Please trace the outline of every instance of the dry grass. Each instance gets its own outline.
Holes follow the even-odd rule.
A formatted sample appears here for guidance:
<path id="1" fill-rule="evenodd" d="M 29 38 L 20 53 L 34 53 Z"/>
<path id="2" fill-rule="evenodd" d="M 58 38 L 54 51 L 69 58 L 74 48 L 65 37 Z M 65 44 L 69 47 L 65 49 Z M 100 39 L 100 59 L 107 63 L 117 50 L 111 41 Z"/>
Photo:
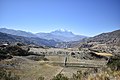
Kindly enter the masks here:
<path id="1" fill-rule="evenodd" d="M 82 71 L 82 74 L 79 74 L 82 80 L 112 80 L 110 79 L 115 80 L 119 80 L 120 78 L 120 71 L 113 71 L 109 69 L 105 69 L 100 71 L 96 73 L 95 74 L 94 69 L 90 68 L 92 69 L 88 68 L 90 69 L 86 68 L 81 68 L 77 67 L 79 68 L 69 67 L 63 67 L 51 65 L 47 63 L 43 63 L 46 61 L 34 61 L 27 59 L 23 57 L 16 57 L 12 59 L 11 59 L 1 62 L 1 64 L 17 64 L 19 69 L 14 68 L 14 67 L 10 69 L 10 71 L 16 73 L 16 75 L 20 76 L 20 80 L 37 80 L 40 76 L 44 77 L 45 80 L 49 80 L 53 78 L 55 76 L 61 72 L 61 74 L 65 74 L 63 75 L 67 77 L 71 80 L 71 76 L 72 77 L 73 77 L 73 73 L 77 75 L 78 75 L 77 72 L 77 71 L 81 70 L 79 71 Z M 56 60 L 59 58 L 54 56 L 52 58 L 52 56 L 48 58 L 51 60 Z M 72 79 L 73 80 L 77 80 L 77 76 L 76 79 Z M 73 59 L 75 58 L 71 59 L 71 60 L 75 60 Z M 63 70 L 62 72 L 60 71 Z M 61 58 L 60 59 L 61 61 Z"/>
<path id="2" fill-rule="evenodd" d="M 65 68 L 60 66 L 56 66 L 51 64 L 48 64 L 47 61 L 35 61 L 27 59 L 23 57 L 14 57 L 13 59 L 7 60 L 0 63 L 1 64 L 7 64 L 18 65 L 14 68 L 15 67 L 10 68 L 10 70 L 20 76 L 20 80 L 35 80 L 39 78 L 41 76 L 43 76 L 45 80 L 49 80 L 53 78 L 53 76 L 55 76 L 59 73 L 61 72 L 63 74 L 69 78 L 71 78 L 73 75 L 73 73 L 76 74 L 76 72 L 80 70 L 86 72 L 89 70 L 84 68 L 81 68 L 77 67 L 79 68 L 65 67 Z M 89 72 L 87 73 L 92 73 L 87 75 L 88 76 L 83 75 L 82 77 L 83 79 L 81 80 L 108 80 L 106 79 L 112 77 L 112 78 L 116 77 L 116 79 L 117 80 L 117 78 L 120 78 L 120 71 L 116 72 L 117 71 L 112 72 L 114 71 L 104 71 L 106 70 L 102 71 L 98 73 L 92 74 L 94 73 Z M 57 61 L 55 62 L 59 61 L 64 62 L 64 55 L 63 57 L 59 56 L 46 56 L 47 59 L 52 62 L 53 61 Z M 68 62 L 83 62 L 82 60 L 78 60 L 78 59 L 72 57 L 68 57 Z M 93 64 L 102 63 L 99 61 L 87 61 L 84 63 L 95 63 Z M 111 56 L 111 54 L 103 53 L 98 53 L 98 55 Z M 32 49 L 35 50 L 37 53 L 37 51 L 39 52 L 40 50 L 47 51 L 44 49 L 45 50 L 41 49 Z M 50 52 L 55 49 L 47 49 L 51 51 Z M 59 49 L 54 50 L 57 51 L 59 51 Z M 60 71 L 63 70 L 62 72 Z"/>
<path id="3" fill-rule="evenodd" d="M 112 54 L 108 53 L 98 53 L 96 52 L 95 54 L 103 56 L 107 56 L 105 57 L 109 56 L 107 57 L 114 56 Z"/>
<path id="4" fill-rule="evenodd" d="M 61 71 L 62 67 L 58 66 L 54 66 L 47 64 L 40 64 L 40 62 L 38 61 L 34 61 L 27 59 L 23 57 L 16 57 L 12 59 L 10 59 L 5 61 L 5 60 L 0 62 L 0 64 L 4 64 L 7 65 L 8 63 L 8 67 L 3 66 L 5 67 L 3 68 L 5 68 L 14 73 L 15 73 L 15 74 L 20 76 L 20 80 L 35 80 L 39 78 L 41 76 L 45 77 L 45 80 L 49 80 L 50 79 Z M 18 66 L 15 67 L 9 64 L 14 64 Z"/>

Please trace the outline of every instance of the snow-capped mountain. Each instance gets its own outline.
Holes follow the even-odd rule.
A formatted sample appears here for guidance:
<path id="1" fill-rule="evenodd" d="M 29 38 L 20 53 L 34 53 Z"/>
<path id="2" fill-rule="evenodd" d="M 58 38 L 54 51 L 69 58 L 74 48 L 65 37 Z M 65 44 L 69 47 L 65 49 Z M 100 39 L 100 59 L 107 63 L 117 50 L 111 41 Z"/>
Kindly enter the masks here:
<path id="1" fill-rule="evenodd" d="M 36 35 L 40 38 L 42 38 L 50 40 L 50 39 L 61 42 L 61 41 L 66 42 L 73 41 L 77 41 L 82 39 L 86 37 L 87 36 L 77 35 L 74 34 L 70 31 L 64 30 L 62 29 L 58 29 L 60 30 L 56 30 L 49 33 L 37 33 Z"/>
<path id="2" fill-rule="evenodd" d="M 49 33 L 40 33 L 42 32 L 34 34 L 30 32 L 23 31 L 19 30 L 16 30 L 4 28 L 0 28 L 0 32 L 9 34 L 14 35 L 26 37 L 32 38 L 31 37 L 37 38 L 36 37 L 43 39 L 52 40 L 54 40 L 58 42 L 63 42 L 76 41 L 80 40 L 86 37 L 87 36 L 77 35 L 76 35 L 70 31 L 62 29 L 56 30 Z"/>

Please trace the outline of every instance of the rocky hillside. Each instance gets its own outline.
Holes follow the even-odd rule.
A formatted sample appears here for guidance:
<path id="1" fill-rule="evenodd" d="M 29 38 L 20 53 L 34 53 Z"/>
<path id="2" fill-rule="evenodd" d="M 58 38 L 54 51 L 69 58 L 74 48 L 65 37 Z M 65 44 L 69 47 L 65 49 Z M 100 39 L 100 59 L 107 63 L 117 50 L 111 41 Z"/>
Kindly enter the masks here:
<path id="1" fill-rule="evenodd" d="M 91 42 L 100 42 L 102 44 L 106 44 L 113 45 L 120 46 L 120 30 L 118 30 L 111 32 L 107 33 L 103 33 L 94 37 L 88 39 L 87 41 L 88 43 Z"/>
<path id="2" fill-rule="evenodd" d="M 99 35 L 93 37 L 82 39 L 84 40 L 73 42 L 71 42 L 65 46 L 69 47 L 75 47 L 80 49 L 80 50 L 84 48 L 94 51 L 99 52 L 105 52 L 115 54 L 120 54 L 120 30 L 116 30 L 116 31 L 105 33 L 103 33 Z"/>
<path id="3" fill-rule="evenodd" d="M 29 42 L 31 41 L 27 38 L 19 36 L 12 35 L 4 33 L 1 33 L 0 31 L 0 43 L 8 42 L 9 43 L 21 42 L 27 44 L 32 44 L 32 42 Z"/>

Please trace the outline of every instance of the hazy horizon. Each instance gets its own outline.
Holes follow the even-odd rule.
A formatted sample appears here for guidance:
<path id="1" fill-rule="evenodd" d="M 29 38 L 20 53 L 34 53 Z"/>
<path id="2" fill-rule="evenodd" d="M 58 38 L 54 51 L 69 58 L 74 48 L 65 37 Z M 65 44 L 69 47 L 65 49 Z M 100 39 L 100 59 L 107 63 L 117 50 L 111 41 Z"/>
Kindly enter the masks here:
<path id="1" fill-rule="evenodd" d="M 10 0 L 0 0 L 0 12 L 1 10 L 0 19 L 0 28 L 5 28 L 19 30 L 30 32 L 34 33 L 43 32 L 47 33 L 55 30 L 62 29 L 69 30 L 75 34 L 79 35 L 90 36 L 90 37 L 93 36 L 103 33 L 109 32 L 120 29 L 120 4 L 120 0 L 77 0 L 57 0 L 59 1 L 53 0 Z"/>
<path id="2" fill-rule="evenodd" d="M 34 34 L 39 33 L 50 33 L 54 31 L 60 30 L 64 32 L 65 31 L 71 32 L 76 35 L 80 35 L 89 37 L 93 37 L 100 34 L 105 33 L 106 33 L 110 32 L 115 31 L 115 30 L 103 32 L 96 34 L 92 36 L 83 35 L 81 34 L 77 34 L 71 31 L 72 30 L 61 29 L 57 29 L 50 31 L 46 32 L 40 31 L 42 32 L 33 32 L 24 30 L 16 29 L 8 28 L 4 27 L 0 27 L 1 28 L 9 29 L 21 31 L 29 32 Z M 115 29 L 118 30 L 120 29 Z"/>

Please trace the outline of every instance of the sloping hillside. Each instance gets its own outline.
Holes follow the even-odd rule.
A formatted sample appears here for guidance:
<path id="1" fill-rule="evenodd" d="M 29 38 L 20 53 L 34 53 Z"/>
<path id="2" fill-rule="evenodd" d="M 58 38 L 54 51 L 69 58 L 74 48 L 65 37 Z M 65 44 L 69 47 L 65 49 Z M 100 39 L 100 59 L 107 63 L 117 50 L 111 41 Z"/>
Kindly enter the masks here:
<path id="1" fill-rule="evenodd" d="M 5 42 L 13 43 L 17 42 L 21 42 L 25 44 L 32 44 L 42 46 L 55 46 L 57 42 L 56 42 L 53 40 L 47 40 L 33 37 L 29 38 L 27 37 L 17 36 L 4 33 L 1 33 L 0 31 L 0 43 Z"/>
<path id="2" fill-rule="evenodd" d="M 101 52 L 105 52 L 115 54 L 120 54 L 120 30 L 116 30 L 116 31 L 105 33 L 103 33 L 99 35 L 93 37 L 87 38 L 84 39 L 79 41 L 73 42 L 68 43 L 66 46 L 69 47 L 73 47 L 71 48 L 75 47 L 80 49 L 80 51 L 83 47 L 84 48 L 94 51 Z"/>
<path id="3" fill-rule="evenodd" d="M 120 30 L 118 30 L 111 32 L 107 33 L 103 33 L 94 37 L 88 39 L 87 42 L 99 42 L 104 44 L 107 43 L 105 44 L 113 45 L 120 46 Z"/>
<path id="4" fill-rule="evenodd" d="M 2 43 L 3 42 L 7 42 L 11 43 L 20 42 L 27 44 L 31 44 L 32 42 L 29 41 L 29 39 L 24 37 L 12 35 L 4 33 L 1 33 L 0 31 L 0 42 Z"/>
<path id="5" fill-rule="evenodd" d="M 18 36 L 29 37 L 36 37 L 36 35 L 32 33 L 19 30 L 16 30 L 4 28 L 0 28 L 0 32 L 9 34 Z"/>

